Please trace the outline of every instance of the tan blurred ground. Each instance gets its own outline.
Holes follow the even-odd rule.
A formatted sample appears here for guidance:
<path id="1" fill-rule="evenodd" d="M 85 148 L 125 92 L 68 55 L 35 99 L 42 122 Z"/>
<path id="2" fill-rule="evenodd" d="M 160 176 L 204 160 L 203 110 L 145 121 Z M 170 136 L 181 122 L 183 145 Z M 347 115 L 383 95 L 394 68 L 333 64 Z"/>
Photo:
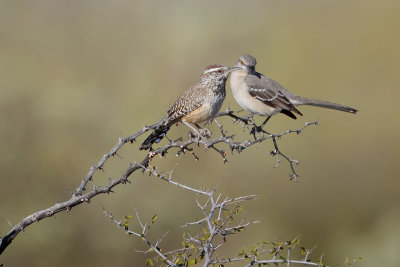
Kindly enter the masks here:
<path id="1" fill-rule="evenodd" d="M 400 130 L 398 102 L 400 95 L 400 2 L 395 0 L 323 1 L 317 0 L 274 1 L 142 1 L 0 1 L 0 235 L 9 231 L 8 221 L 15 223 L 32 212 L 66 199 L 95 162 L 114 145 L 121 134 L 125 136 L 160 118 L 181 92 L 197 80 L 203 68 L 212 62 L 232 65 L 240 54 L 249 53 L 257 57 L 259 71 L 276 79 L 288 89 L 301 95 L 334 101 L 354 106 L 361 112 L 355 115 L 301 106 L 304 117 L 296 121 L 279 115 L 270 120 L 269 127 L 276 132 L 300 127 L 306 121 L 320 120 L 320 126 L 307 129 L 302 135 L 281 139 L 281 148 L 301 161 L 298 171 L 301 175 L 299 183 L 289 182 L 286 162 L 275 170 L 273 158 L 269 156 L 270 144 L 264 144 L 260 150 L 249 149 L 239 156 L 235 153 L 224 166 L 216 153 L 201 154 L 200 162 L 194 162 L 189 155 L 178 159 L 171 154 L 165 161 L 155 160 L 166 171 L 176 165 L 176 177 L 192 186 L 214 186 L 221 177 L 225 177 L 220 187 L 221 192 L 232 197 L 255 193 L 260 195 L 260 199 L 247 205 L 247 218 L 263 221 L 228 242 L 223 253 L 235 255 L 241 248 L 262 240 L 287 240 L 301 233 L 303 243 L 310 247 L 317 245 L 315 256 L 325 252 L 326 262 L 333 266 L 342 266 L 346 257 L 364 257 L 359 267 L 399 266 L 400 258 L 400 152 Z M 134 204 L 145 219 L 157 213 L 159 219 L 153 233 L 155 239 L 167 230 L 171 232 L 164 245 L 171 248 L 180 246 L 180 231 L 177 226 L 198 215 L 194 198 L 191 194 L 136 173 L 130 185 L 118 187 L 114 195 L 98 198 L 89 205 L 83 205 L 29 227 L 25 233 L 21 233 L 0 259 L 7 266 L 144 266 L 143 256 L 134 251 L 145 248 L 141 241 L 124 235 L 101 213 L 100 202 L 118 216 L 131 213 Z M 130 161 L 141 159 L 145 153 L 139 153 L 136 146 L 128 145 L 121 154 L 124 159 L 111 161 L 97 180 L 105 183 L 109 177 L 116 177 Z M 223 108 L 239 109 L 228 89 L 228 95 Z"/>

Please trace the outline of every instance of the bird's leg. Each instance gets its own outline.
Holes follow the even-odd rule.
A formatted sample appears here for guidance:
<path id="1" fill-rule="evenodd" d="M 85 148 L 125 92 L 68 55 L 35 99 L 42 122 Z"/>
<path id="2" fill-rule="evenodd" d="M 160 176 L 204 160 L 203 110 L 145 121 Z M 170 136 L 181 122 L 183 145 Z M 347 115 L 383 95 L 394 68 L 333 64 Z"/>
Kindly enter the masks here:
<path id="1" fill-rule="evenodd" d="M 250 113 L 247 117 L 249 124 L 253 125 L 252 130 L 251 128 L 250 134 L 253 135 L 254 138 L 257 139 L 256 136 L 256 132 L 259 132 L 259 129 L 254 120 L 254 114 Z"/>
<path id="2" fill-rule="evenodd" d="M 253 126 L 250 132 L 250 134 L 254 136 L 255 140 L 256 138 L 256 132 L 259 132 L 259 128 L 256 124 L 254 120 L 254 116 L 255 115 L 252 114 L 248 115 L 248 119 Z"/>
<path id="3" fill-rule="evenodd" d="M 183 121 L 181 122 L 183 123 L 192 130 L 193 130 L 196 135 L 198 136 L 201 134 L 197 131 L 199 130 L 197 130 L 191 125 L 187 122 Z"/>
<path id="4" fill-rule="evenodd" d="M 271 134 L 263 129 L 263 128 L 269 120 L 271 117 L 272 116 L 268 116 L 260 126 L 259 129 L 263 134 L 264 136 L 264 133 L 270 135 L 271 135 Z"/>
<path id="5" fill-rule="evenodd" d="M 260 130 L 264 129 L 263 128 L 269 120 L 271 117 L 272 116 L 268 116 L 260 126 Z"/>
<path id="6" fill-rule="evenodd" d="M 197 129 L 196 129 L 187 122 L 183 121 L 182 121 L 184 124 L 192 130 L 193 130 L 197 137 L 196 140 L 196 142 L 199 146 L 200 139 L 202 136 Z M 198 126 L 197 124 L 196 127 L 200 128 L 199 124 Z"/>
<path id="7" fill-rule="evenodd" d="M 223 126 L 218 122 L 216 118 L 214 118 L 214 121 L 220 130 L 220 131 L 221 132 L 222 136 L 225 136 L 226 132 L 223 130 Z M 211 136 L 211 131 L 210 133 L 210 138 Z"/>

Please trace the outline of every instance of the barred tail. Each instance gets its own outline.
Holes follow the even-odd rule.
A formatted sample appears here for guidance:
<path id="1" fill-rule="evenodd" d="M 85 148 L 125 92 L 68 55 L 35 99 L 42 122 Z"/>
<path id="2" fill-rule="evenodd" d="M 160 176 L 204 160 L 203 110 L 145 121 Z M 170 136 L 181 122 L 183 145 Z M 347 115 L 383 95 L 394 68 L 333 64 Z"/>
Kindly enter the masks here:
<path id="1" fill-rule="evenodd" d="M 168 131 L 170 128 L 170 126 L 162 125 L 160 125 L 149 135 L 141 145 L 139 148 L 140 150 L 144 150 L 151 149 L 153 144 L 156 143 L 160 142 L 161 140 Z"/>

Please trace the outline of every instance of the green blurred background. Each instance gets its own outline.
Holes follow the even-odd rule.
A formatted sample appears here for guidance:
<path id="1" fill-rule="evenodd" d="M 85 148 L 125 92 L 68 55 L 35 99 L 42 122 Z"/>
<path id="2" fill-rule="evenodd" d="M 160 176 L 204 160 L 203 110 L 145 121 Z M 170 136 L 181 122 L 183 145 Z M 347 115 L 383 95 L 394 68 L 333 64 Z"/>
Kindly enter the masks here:
<path id="1" fill-rule="evenodd" d="M 226 165 L 214 151 L 199 152 L 201 159 L 196 163 L 189 154 L 176 159 L 172 152 L 165 160 L 153 160 L 165 172 L 175 167 L 175 178 L 193 187 L 212 187 L 223 177 L 219 191 L 230 197 L 257 193 L 261 199 L 245 204 L 247 218 L 263 221 L 229 240 L 219 255 L 236 255 L 242 248 L 263 240 L 287 240 L 301 234 L 303 246 L 316 247 L 313 259 L 325 252 L 325 262 L 332 266 L 343 266 L 346 258 L 364 257 L 359 266 L 400 266 L 400 189 L 398 101 L 400 97 L 400 1 L 348 0 L 329 1 L 313 0 L 281 1 L 98 1 L 0 1 L 0 235 L 9 231 L 8 221 L 15 223 L 31 213 L 67 199 L 94 163 L 117 142 L 118 136 L 126 136 L 159 119 L 183 91 L 195 82 L 206 65 L 216 63 L 232 65 L 241 54 L 248 53 L 258 58 L 258 70 L 277 80 L 288 89 L 301 95 L 347 104 L 359 109 L 359 114 L 355 115 L 310 107 L 299 107 L 305 116 L 295 121 L 282 115 L 275 116 L 268 124 L 270 130 L 277 133 L 302 126 L 305 122 L 320 119 L 320 126 L 307 128 L 300 136 L 287 136 L 280 141 L 281 149 L 301 162 L 297 170 L 301 176 L 298 184 L 288 180 L 289 167 L 285 161 L 275 169 L 270 143 L 230 156 Z M 135 205 L 145 221 L 158 213 L 158 220 L 150 235 L 154 241 L 169 229 L 170 233 L 163 244 L 165 248 L 180 248 L 181 231 L 177 226 L 200 215 L 194 195 L 135 172 L 129 185 L 116 187 L 115 194 L 96 198 L 90 205 L 85 204 L 35 224 L 19 235 L 0 258 L 6 266 L 143 266 L 145 257 L 134 250 L 147 249 L 141 240 L 125 236 L 101 211 L 100 202 L 117 217 L 132 213 Z M 121 152 L 122 159 L 114 159 L 105 165 L 105 173 L 96 174 L 96 184 L 105 184 L 109 177 L 117 177 L 131 161 L 140 160 L 145 155 L 135 144 L 124 147 Z M 223 108 L 239 109 L 227 85 L 227 95 Z M 178 136 L 188 130 L 179 126 L 171 134 Z M 238 127 L 231 127 L 242 138 L 250 138 Z M 226 126 L 232 125 L 231 119 L 220 119 Z M 217 132 L 214 124 L 210 130 Z"/>

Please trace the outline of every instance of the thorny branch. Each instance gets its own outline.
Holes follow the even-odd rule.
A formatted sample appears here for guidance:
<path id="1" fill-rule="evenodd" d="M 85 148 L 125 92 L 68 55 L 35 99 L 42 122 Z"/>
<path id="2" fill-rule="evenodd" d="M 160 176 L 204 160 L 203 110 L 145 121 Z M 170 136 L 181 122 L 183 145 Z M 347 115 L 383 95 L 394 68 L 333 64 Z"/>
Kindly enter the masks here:
<path id="1" fill-rule="evenodd" d="M 98 163 L 91 167 L 88 173 L 69 200 L 60 203 L 56 203 L 50 207 L 36 212 L 26 217 L 15 225 L 10 224 L 12 228 L 4 237 L 0 237 L 0 256 L 7 247 L 8 247 L 18 234 L 33 223 L 52 216 L 63 211 L 69 211 L 74 207 L 83 203 L 89 203 L 91 199 L 101 194 L 109 194 L 115 186 L 129 182 L 128 177 L 137 170 L 143 170 L 156 155 L 165 156 L 170 149 L 177 149 L 176 153 L 178 156 L 183 153 L 190 152 L 197 160 L 198 158 L 192 146 L 197 145 L 203 145 L 207 148 L 211 148 L 219 153 L 225 162 L 227 154 L 224 149 L 217 145 L 226 144 L 233 154 L 234 151 L 240 152 L 249 147 L 272 138 L 275 148 L 273 155 L 277 156 L 277 163 L 279 163 L 279 155 L 288 160 L 292 170 L 291 178 L 296 180 L 298 176 L 294 170 L 293 164 L 298 162 L 284 155 L 279 149 L 276 140 L 283 136 L 291 133 L 295 133 L 299 134 L 303 129 L 311 125 L 316 125 L 317 121 L 311 123 L 307 123 L 301 128 L 297 130 L 290 130 L 277 135 L 271 134 L 259 129 L 250 118 L 237 116 L 233 111 L 229 110 L 217 114 L 217 117 L 228 116 L 233 117 L 236 122 L 240 122 L 242 126 L 252 130 L 258 134 L 254 134 L 254 140 L 234 141 L 235 135 L 228 135 L 221 125 L 219 125 L 221 136 L 214 139 L 209 139 L 192 135 L 186 140 L 179 138 L 175 140 L 168 140 L 167 144 L 153 150 L 144 157 L 143 160 L 137 163 L 130 163 L 129 166 L 118 178 L 110 179 L 106 186 L 99 186 L 93 185 L 88 192 L 84 193 L 88 188 L 89 181 L 93 181 L 93 176 L 98 170 L 102 170 L 105 163 L 111 158 L 118 155 L 120 148 L 127 143 L 133 143 L 139 137 L 145 133 L 154 129 L 162 123 L 162 119 L 153 125 L 143 127 L 141 130 L 130 136 L 125 138 L 120 137 L 117 144 L 107 153 L 102 157 Z"/>
<path id="2" fill-rule="evenodd" d="M 147 235 L 150 229 L 150 224 L 143 225 L 136 210 L 136 217 L 140 224 L 140 228 L 141 232 L 130 229 L 130 220 L 133 216 L 125 215 L 125 220 L 115 220 L 111 213 L 102 208 L 106 215 L 121 229 L 127 234 L 139 237 L 148 245 L 149 249 L 141 252 L 146 254 L 153 253 L 152 257 L 147 259 L 146 266 L 153 266 L 155 262 L 160 262 L 168 266 L 190 266 L 198 263 L 202 263 L 203 267 L 212 266 L 223 266 L 227 263 L 245 262 L 243 266 L 258 266 L 272 264 L 276 265 L 280 264 L 284 264 L 288 267 L 292 264 L 300 264 L 308 266 L 325 266 L 322 262 L 322 255 L 317 262 L 310 259 L 310 255 L 313 249 L 310 250 L 300 247 L 300 238 L 298 237 L 293 240 L 284 242 L 262 242 L 258 243 L 247 252 L 245 248 L 234 257 L 226 258 L 221 258 L 215 255 L 217 250 L 225 244 L 229 236 L 242 233 L 248 226 L 260 222 L 256 221 L 251 222 L 245 219 L 241 205 L 245 201 L 257 199 L 257 195 L 251 195 L 231 198 L 227 197 L 223 198 L 221 194 L 216 194 L 216 186 L 212 189 L 196 189 L 189 186 L 178 183 L 172 180 L 172 171 L 162 175 L 157 168 L 145 169 L 151 176 L 159 178 L 162 181 L 172 184 L 194 193 L 203 197 L 203 204 L 196 200 L 197 205 L 201 213 L 201 219 L 192 222 L 188 222 L 182 227 L 188 230 L 183 234 L 183 247 L 165 252 L 161 247 L 161 241 L 165 238 L 166 233 L 154 244 L 148 239 Z M 302 256 L 293 257 L 291 253 L 295 250 L 300 251 Z M 191 226 L 201 226 L 196 228 L 194 234 Z M 154 223 L 156 216 L 152 218 L 152 224 Z"/>

